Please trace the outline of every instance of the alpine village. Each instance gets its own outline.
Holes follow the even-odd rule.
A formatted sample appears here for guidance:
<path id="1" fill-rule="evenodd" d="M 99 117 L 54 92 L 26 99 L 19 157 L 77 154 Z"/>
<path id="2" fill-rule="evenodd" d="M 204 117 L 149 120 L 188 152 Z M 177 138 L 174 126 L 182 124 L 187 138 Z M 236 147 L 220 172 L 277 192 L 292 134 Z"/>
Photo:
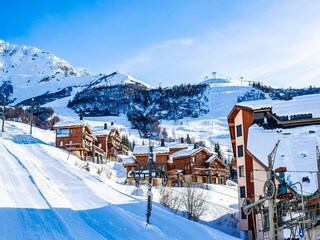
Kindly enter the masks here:
<path id="1" fill-rule="evenodd" d="M 0 40 L 0 93 L 1 109 L 0 158 L 2 162 L 0 170 L 1 201 L 1 214 L 7 216 L 7 225 L 0 225 L 0 239 L 246 239 L 253 240 L 320 239 L 320 107 L 320 88 L 312 86 L 305 88 L 277 88 L 241 77 L 237 78 L 225 77 L 214 71 L 198 84 L 183 84 L 170 87 L 155 87 L 124 73 L 118 72 L 94 75 L 88 71 L 75 68 L 52 54 L 34 47 L 20 46 Z M 15 235 L 13 227 L 21 219 L 27 219 L 22 224 L 27 224 L 21 235 Z M 16 186 L 21 194 L 15 193 Z M 139 238 L 142 231 L 146 234 Z"/>

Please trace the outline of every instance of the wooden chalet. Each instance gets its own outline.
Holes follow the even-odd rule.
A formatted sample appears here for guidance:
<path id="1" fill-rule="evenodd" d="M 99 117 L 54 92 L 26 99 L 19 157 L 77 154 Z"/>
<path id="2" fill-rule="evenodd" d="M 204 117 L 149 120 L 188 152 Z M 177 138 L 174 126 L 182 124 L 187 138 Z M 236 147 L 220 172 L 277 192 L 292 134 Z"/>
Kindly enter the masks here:
<path id="1" fill-rule="evenodd" d="M 104 125 L 104 129 L 103 130 L 99 130 L 94 132 L 97 138 L 98 144 L 99 147 L 104 150 L 107 156 L 107 159 L 116 160 L 117 155 L 120 154 L 124 155 L 128 155 L 129 149 L 128 147 L 122 144 L 121 143 L 121 139 L 120 130 L 111 123 L 111 125 L 108 129 L 107 124 Z"/>
<path id="2" fill-rule="evenodd" d="M 77 121 L 72 121 L 64 122 L 64 121 L 56 123 L 53 127 L 55 131 L 56 135 L 56 147 L 65 149 L 73 153 L 83 160 L 96 162 L 97 163 L 101 163 L 106 157 L 105 151 L 98 146 L 98 139 L 94 135 L 91 130 L 88 124 L 82 120 Z"/>
<path id="3" fill-rule="evenodd" d="M 225 183 L 226 176 L 228 172 L 228 167 L 214 154 L 208 151 L 208 149 L 199 146 L 196 143 L 193 148 L 184 149 L 174 153 L 169 156 L 168 167 L 169 170 L 180 169 L 178 170 L 183 170 L 184 178 L 185 182 L 192 183 L 190 182 L 205 183 Z"/>
<path id="4" fill-rule="evenodd" d="M 216 155 L 218 154 L 214 154 L 208 158 L 204 163 L 205 164 L 201 167 L 195 167 L 193 170 L 193 176 L 194 180 L 197 180 L 194 182 L 201 183 L 225 184 L 227 175 L 229 175 L 229 171 L 228 166 Z"/>
<path id="5" fill-rule="evenodd" d="M 136 159 L 136 163 L 139 164 L 145 165 L 148 164 L 149 154 L 149 146 L 145 145 L 141 146 L 135 146 L 134 150 L 133 151 L 133 155 L 134 155 Z M 154 162 L 156 162 L 162 164 L 163 164 L 165 170 L 167 170 L 167 164 L 169 153 L 169 149 L 165 147 L 154 147 L 153 151 L 154 155 Z"/>

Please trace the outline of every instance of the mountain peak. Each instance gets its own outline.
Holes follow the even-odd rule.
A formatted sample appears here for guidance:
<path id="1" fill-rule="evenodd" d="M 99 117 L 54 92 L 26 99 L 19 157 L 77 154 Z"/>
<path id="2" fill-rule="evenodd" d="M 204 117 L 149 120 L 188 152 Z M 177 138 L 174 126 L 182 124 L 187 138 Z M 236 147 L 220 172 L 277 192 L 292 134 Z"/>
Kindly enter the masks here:
<path id="1" fill-rule="evenodd" d="M 28 46 L 22 45 L 20 46 L 13 44 L 0 40 L 0 76 L 6 77 L 9 75 L 24 75 L 46 77 L 59 74 L 63 74 L 65 76 L 80 76 L 89 74 L 88 70 L 74 68 L 71 64 L 64 60 L 57 57 L 49 52 L 43 51 L 35 47 Z"/>
<path id="2" fill-rule="evenodd" d="M 122 85 L 128 84 L 135 85 L 149 89 L 155 88 L 154 87 L 144 82 L 133 77 L 128 74 L 117 71 L 108 75 L 104 74 L 100 74 L 98 75 L 96 80 L 92 81 L 92 85 L 99 86 L 103 86 Z"/>

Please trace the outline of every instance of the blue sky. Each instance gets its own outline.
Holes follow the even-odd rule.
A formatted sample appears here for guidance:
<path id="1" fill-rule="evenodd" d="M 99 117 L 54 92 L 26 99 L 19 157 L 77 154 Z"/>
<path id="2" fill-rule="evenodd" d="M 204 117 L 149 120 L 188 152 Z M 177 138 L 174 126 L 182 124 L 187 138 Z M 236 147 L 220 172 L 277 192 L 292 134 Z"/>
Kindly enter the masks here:
<path id="1" fill-rule="evenodd" d="M 74 0 L 36 1 L 8 0 L 1 3 L 0 28 L 0 39 L 20 45 L 36 46 L 70 62 L 73 66 L 86 68 L 95 73 L 109 73 L 119 70 L 154 85 L 170 86 L 181 83 L 198 83 L 215 71 L 220 76 L 237 79 L 241 76 L 248 80 L 255 80 L 281 87 L 300 87 L 312 85 L 320 86 L 320 14 L 320 1 L 276 0 L 239 1 L 215 0 L 100 0 Z"/>

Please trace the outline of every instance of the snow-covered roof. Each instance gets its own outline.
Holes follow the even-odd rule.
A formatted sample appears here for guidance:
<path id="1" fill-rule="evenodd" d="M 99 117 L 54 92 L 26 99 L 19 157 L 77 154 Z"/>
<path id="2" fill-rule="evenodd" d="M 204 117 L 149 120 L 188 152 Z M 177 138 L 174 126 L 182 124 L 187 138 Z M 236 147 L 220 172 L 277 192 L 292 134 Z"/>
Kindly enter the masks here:
<path id="1" fill-rule="evenodd" d="M 286 129 L 282 129 L 266 130 L 256 125 L 252 125 L 249 130 L 248 145 L 248 150 L 265 165 L 268 166 L 268 155 L 270 154 L 278 140 L 281 140 L 276 155 L 274 165 L 274 169 L 281 167 L 287 167 L 287 172 L 285 173 L 287 182 L 290 183 L 301 182 L 303 185 L 303 190 L 306 195 L 314 193 L 318 188 L 316 174 L 317 168 L 316 145 L 320 145 L 320 126 L 316 125 Z M 302 182 L 302 177 L 308 177 L 311 183 Z"/>
<path id="2" fill-rule="evenodd" d="M 272 100 L 270 99 L 254 101 L 244 102 L 238 103 L 237 105 L 250 108 L 255 109 L 267 108 L 272 107 L 272 111 L 278 115 L 290 115 L 295 114 L 312 113 L 314 117 L 320 117 L 320 109 L 318 106 L 320 102 L 320 94 L 312 94 L 296 97 L 291 100 L 287 101 L 281 100 Z"/>
<path id="3" fill-rule="evenodd" d="M 147 145 L 136 145 L 133 150 L 133 154 L 148 154 L 150 151 L 149 146 Z M 166 147 L 154 147 L 153 150 L 153 152 L 157 154 L 157 153 L 159 154 L 164 153 L 168 153 L 169 151 L 170 150 Z"/>
<path id="4" fill-rule="evenodd" d="M 87 125 L 87 122 L 83 120 L 72 120 L 74 121 L 69 120 L 67 121 L 60 121 L 53 125 L 55 126 L 52 126 L 56 128 L 63 127 L 67 127 L 78 126 L 82 126 Z"/>
<path id="5" fill-rule="evenodd" d="M 172 154 L 168 157 L 173 158 L 174 158 L 186 156 L 190 156 L 198 152 L 204 148 L 200 147 L 196 148 L 190 147 L 189 148 L 181 150 Z"/>
<path id="6" fill-rule="evenodd" d="M 122 161 L 123 164 L 134 164 L 136 162 L 136 158 L 134 156 L 130 156 L 118 154 L 117 157 L 118 159 Z"/>
<path id="7" fill-rule="evenodd" d="M 96 127 L 92 129 L 92 132 L 96 135 L 109 135 L 111 130 L 117 129 L 117 127 L 115 126 L 108 126 L 107 130 L 106 128 L 105 130 L 104 127 L 100 127 L 98 128 Z"/>
<path id="8" fill-rule="evenodd" d="M 208 159 L 204 162 L 209 163 L 213 160 L 219 156 L 216 154 L 214 154 L 208 158 Z"/>
<path id="9" fill-rule="evenodd" d="M 188 147 L 188 144 L 184 143 L 174 142 L 169 142 L 171 143 L 166 143 L 166 146 L 169 148 L 180 148 L 182 149 Z"/>

